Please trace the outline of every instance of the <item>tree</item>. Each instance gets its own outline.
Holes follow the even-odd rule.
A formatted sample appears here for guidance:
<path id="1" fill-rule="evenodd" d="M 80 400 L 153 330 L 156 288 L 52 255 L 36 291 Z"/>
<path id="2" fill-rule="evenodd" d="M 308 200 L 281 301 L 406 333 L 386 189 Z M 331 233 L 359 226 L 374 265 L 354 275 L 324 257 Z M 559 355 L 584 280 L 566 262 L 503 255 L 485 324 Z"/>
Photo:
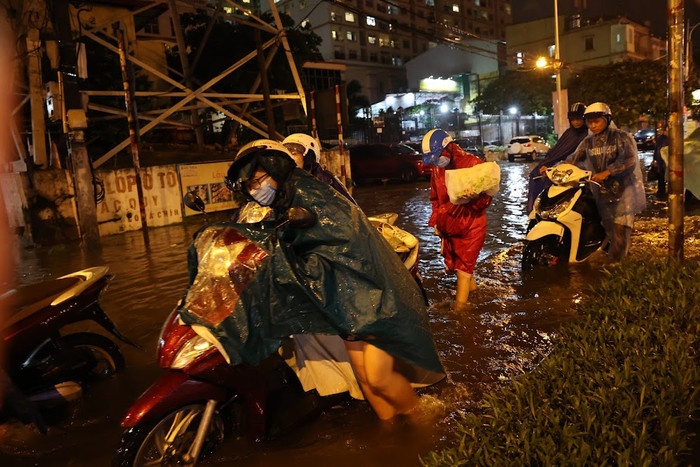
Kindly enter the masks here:
<path id="1" fill-rule="evenodd" d="M 613 120 L 620 126 L 635 127 L 640 117 L 646 116 L 653 121 L 665 120 L 668 108 L 667 93 L 667 76 L 666 63 L 658 60 L 643 60 L 641 61 L 625 61 L 607 65 L 584 68 L 574 77 L 568 83 L 570 102 L 581 101 L 589 104 L 595 102 L 604 102 L 610 106 L 613 113 Z"/>
<path id="2" fill-rule="evenodd" d="M 523 72 L 519 71 L 507 71 L 505 74 L 490 82 L 473 102 L 477 111 L 487 114 L 497 114 L 501 111 L 514 106 L 518 108 L 522 114 L 532 114 L 536 112 L 543 115 L 552 114 L 552 93 L 555 89 L 554 82 L 549 74 L 538 71 Z"/>
<path id="3" fill-rule="evenodd" d="M 218 18 L 201 53 L 201 57 L 192 71 L 194 78 L 201 82 L 205 82 L 213 78 L 256 48 L 256 43 L 250 26 L 244 25 Z M 322 39 L 307 27 L 294 28 L 294 22 L 288 15 L 280 14 L 294 60 L 299 69 L 305 61 L 312 61 L 317 57 Z M 182 26 L 185 31 L 185 40 L 191 62 L 197 53 L 210 19 L 206 13 L 199 11 L 197 13 L 181 15 Z M 251 60 L 238 70 L 217 83 L 216 88 L 223 92 L 242 93 L 248 92 L 254 80 L 259 73 L 257 60 Z M 286 58 L 282 51 L 278 51 L 271 63 L 267 73 L 270 89 L 291 91 L 296 89 Z M 180 70 L 180 61 L 175 48 L 168 57 L 170 67 Z M 267 12 L 260 18 L 274 25 L 271 13 Z M 272 38 L 271 34 L 262 32 L 262 42 Z"/>
<path id="4" fill-rule="evenodd" d="M 370 106 L 370 102 L 366 96 L 362 94 L 362 87 L 358 80 L 352 80 L 347 85 L 346 91 L 348 100 L 348 111 L 351 124 L 360 124 L 362 119 L 357 116 L 357 114 L 360 110 L 365 109 Z"/>

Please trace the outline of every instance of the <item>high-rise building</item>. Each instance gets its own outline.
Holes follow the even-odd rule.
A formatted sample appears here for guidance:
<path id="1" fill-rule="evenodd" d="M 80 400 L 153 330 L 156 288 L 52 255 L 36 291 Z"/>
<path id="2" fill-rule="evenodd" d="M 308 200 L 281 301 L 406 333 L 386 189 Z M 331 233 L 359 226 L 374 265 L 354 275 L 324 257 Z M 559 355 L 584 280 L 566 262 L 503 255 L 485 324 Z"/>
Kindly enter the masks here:
<path id="1" fill-rule="evenodd" d="M 279 12 L 288 14 L 300 26 L 308 26 L 323 39 L 320 49 L 323 60 L 341 62 L 347 66 L 344 76 L 346 83 L 356 79 L 362 86 L 362 93 L 372 102 L 380 100 L 388 93 L 407 91 L 407 82 L 404 64 L 408 61 L 440 43 L 458 42 L 462 39 L 479 38 L 498 42 L 505 40 L 505 28 L 511 21 L 511 0 L 281 0 L 275 3 Z M 261 2 L 261 8 L 265 10 L 265 2 Z"/>

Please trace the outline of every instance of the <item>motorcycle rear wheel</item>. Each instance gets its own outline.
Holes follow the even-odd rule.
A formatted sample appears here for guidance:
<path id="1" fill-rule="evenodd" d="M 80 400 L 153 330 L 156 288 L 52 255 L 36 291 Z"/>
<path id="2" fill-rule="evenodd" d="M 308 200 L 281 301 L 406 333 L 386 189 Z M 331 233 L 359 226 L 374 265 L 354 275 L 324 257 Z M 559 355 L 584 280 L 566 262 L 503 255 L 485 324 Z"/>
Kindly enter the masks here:
<path id="1" fill-rule="evenodd" d="M 108 338 L 98 334 L 85 332 L 67 335 L 60 338 L 60 344 L 66 346 L 85 350 L 90 353 L 95 360 L 95 365 L 92 369 L 89 376 L 99 378 L 107 377 L 124 370 L 126 365 L 124 358 L 118 346 Z"/>
<path id="2" fill-rule="evenodd" d="M 150 423 L 128 429 L 122 435 L 120 445 L 113 462 L 113 466 L 127 467 L 149 465 L 172 466 L 194 465 L 194 461 L 189 456 L 206 403 L 198 403 L 181 407 L 167 414 L 160 419 Z M 220 413 L 215 413 L 211 423 L 200 454 L 200 459 L 212 453 L 223 440 L 225 435 L 225 424 L 224 419 Z"/>

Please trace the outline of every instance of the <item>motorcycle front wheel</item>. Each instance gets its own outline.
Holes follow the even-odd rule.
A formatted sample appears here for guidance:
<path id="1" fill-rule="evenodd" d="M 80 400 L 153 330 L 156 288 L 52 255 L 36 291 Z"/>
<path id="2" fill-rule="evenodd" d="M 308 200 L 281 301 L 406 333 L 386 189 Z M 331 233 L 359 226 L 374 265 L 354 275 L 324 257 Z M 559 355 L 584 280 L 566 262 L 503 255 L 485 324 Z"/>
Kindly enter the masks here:
<path id="1" fill-rule="evenodd" d="M 549 267 L 558 264 L 560 260 L 558 253 L 558 247 L 556 239 L 546 237 L 528 242 L 526 242 L 523 249 L 521 266 L 523 272 L 531 271 L 537 267 L 544 266 Z"/>
<path id="2" fill-rule="evenodd" d="M 125 467 L 150 465 L 159 466 L 182 466 L 193 465 L 196 461 L 191 455 L 195 438 L 206 404 L 201 403 L 184 406 L 151 423 L 131 428 L 125 431 L 121 437 L 120 446 L 114 459 L 113 466 Z M 225 435 L 225 423 L 223 418 L 219 413 L 215 413 L 213 417 L 202 447 L 200 459 L 212 453 L 223 440 Z"/>

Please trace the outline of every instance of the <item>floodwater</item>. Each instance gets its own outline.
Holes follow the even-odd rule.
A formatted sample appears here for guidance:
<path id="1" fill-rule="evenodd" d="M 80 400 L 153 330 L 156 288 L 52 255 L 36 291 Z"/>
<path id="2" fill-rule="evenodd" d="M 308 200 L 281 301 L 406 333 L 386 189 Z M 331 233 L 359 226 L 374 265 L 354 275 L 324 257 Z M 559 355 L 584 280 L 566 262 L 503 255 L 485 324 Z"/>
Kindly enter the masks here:
<path id="1" fill-rule="evenodd" d="M 427 225 L 430 214 L 429 182 L 374 184 L 357 187 L 353 193 L 366 214 L 398 212 L 398 226 L 416 235 L 421 243 L 421 269 L 431 306 L 429 310 L 432 330 L 449 378 L 423 392 L 425 410 L 434 414 L 425 424 L 379 423 L 365 402 L 354 402 L 334 408 L 305 426 L 277 440 L 259 443 L 228 439 L 218 451 L 200 465 L 306 466 L 311 464 L 360 465 L 419 465 L 419 456 L 450 445 L 450 435 L 462 413 L 478 408 L 483 391 L 492 389 L 531 368 L 550 351 L 559 325 L 574 316 L 574 305 L 584 284 L 594 278 L 595 265 L 570 268 L 565 272 L 548 272 L 523 280 L 519 267 L 521 244 L 526 225 L 524 210 L 528 174 L 534 163 L 502 162 L 502 187 L 488 210 L 489 224 L 487 238 L 474 274 L 481 288 L 470 295 L 471 309 L 457 313 L 451 309 L 455 279 L 444 272 L 438 239 Z M 187 283 L 186 250 L 194 232 L 202 226 L 202 219 L 190 219 L 185 224 L 150 229 L 150 251 L 145 251 L 142 233 L 135 232 L 103 238 L 101 251 L 88 251 L 75 247 L 57 247 L 50 249 L 28 249 L 17 246 L 15 258 L 19 283 L 32 283 L 92 266 L 107 264 L 115 277 L 100 303 L 124 333 L 143 348 L 137 349 L 121 344 L 128 366 L 124 373 L 90 388 L 66 418 L 55 423 L 44 437 L 34 427 L 13 423 L 0 427 L 0 465 L 109 465 L 120 435 L 119 420 L 129 406 L 161 373 L 155 361 L 156 340 L 162 324 L 182 294 Z"/>

